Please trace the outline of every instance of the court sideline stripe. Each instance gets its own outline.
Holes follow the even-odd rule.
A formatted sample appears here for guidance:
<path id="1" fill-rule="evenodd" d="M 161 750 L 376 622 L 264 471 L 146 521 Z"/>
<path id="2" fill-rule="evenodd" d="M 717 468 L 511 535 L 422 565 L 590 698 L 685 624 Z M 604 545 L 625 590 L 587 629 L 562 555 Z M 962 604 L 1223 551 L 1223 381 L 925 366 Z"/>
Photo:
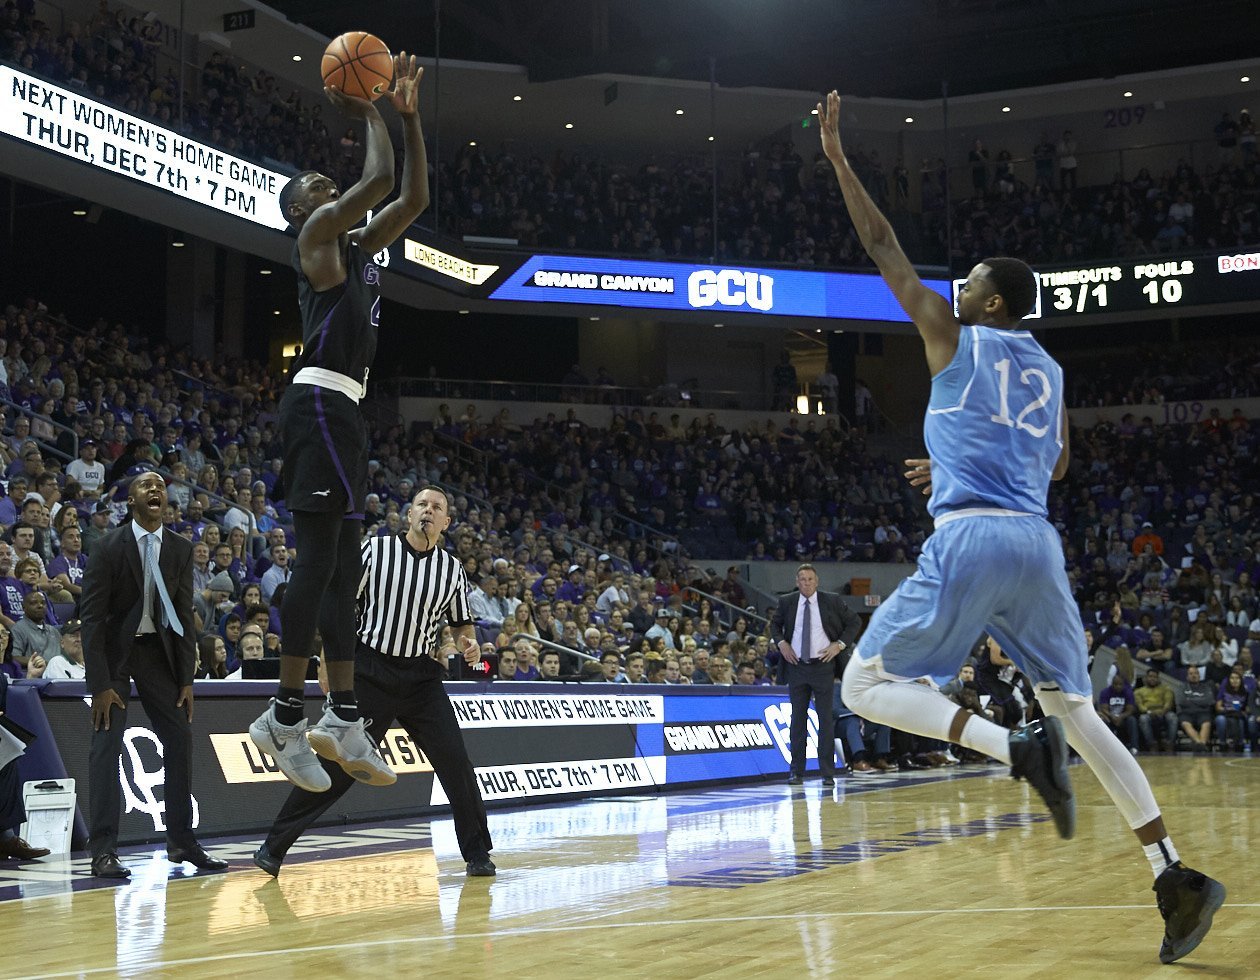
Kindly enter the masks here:
<path id="1" fill-rule="evenodd" d="M 543 927 L 528 927 L 476 933 L 444 933 L 439 935 L 396 938 L 249 951 L 149 962 L 141 967 L 145 972 L 164 968 L 303 953 L 318 953 L 396 945 L 487 939 L 504 940 L 524 935 L 564 933 L 615 928 L 643 928 L 660 922 L 632 922 L 618 921 Z M 981 913 L 1030 913 L 1086 911 L 1149 910 L 1152 906 L 1145 904 L 929 909 L 839 912 L 765 914 L 673 920 L 668 925 L 734 924 L 778 920 L 795 920 L 900 916 L 951 915 Z M 12 980 L 41 980 L 45 978 L 72 977 L 119 972 L 119 964 L 111 966 L 73 970 L 59 973 L 43 973 L 18 976 Z M 1226 903 L 1222 909 L 1260 908 L 1260 903 Z"/>

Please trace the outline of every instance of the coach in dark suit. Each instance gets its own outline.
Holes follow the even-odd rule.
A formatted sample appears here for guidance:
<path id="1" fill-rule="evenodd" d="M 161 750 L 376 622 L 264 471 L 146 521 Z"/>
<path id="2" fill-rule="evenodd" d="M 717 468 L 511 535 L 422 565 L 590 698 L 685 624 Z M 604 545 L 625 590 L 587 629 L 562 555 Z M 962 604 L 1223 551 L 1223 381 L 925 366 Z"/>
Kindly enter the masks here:
<path id="1" fill-rule="evenodd" d="M 833 696 L 835 682 L 849 656 L 848 651 L 860 628 L 859 616 L 849 610 L 839 594 L 818 591 L 818 575 L 810 564 L 802 564 L 797 571 L 797 591 L 781 597 L 771 622 L 771 635 L 779 657 L 777 679 L 789 687 L 792 710 L 790 733 L 792 758 L 788 783 L 801 782 L 806 761 L 808 707 L 812 696 L 817 714 L 819 767 L 826 785 L 834 785 Z"/>
<path id="2" fill-rule="evenodd" d="M 83 581 L 81 616 L 87 687 L 92 697 L 93 734 L 89 763 L 89 838 L 93 876 L 125 879 L 131 872 L 119 863 L 116 847 L 121 808 L 118 766 L 127 721 L 123 715 L 133 679 L 143 706 L 163 747 L 165 816 L 169 860 L 178 863 L 186 861 L 206 870 L 222 870 L 228 863 L 207 855 L 192 834 L 191 763 L 195 637 L 192 601 L 192 543 L 163 528 L 161 520 L 168 499 L 165 483 L 157 473 L 144 473 L 130 482 L 128 500 L 132 519 L 99 539 Z"/>

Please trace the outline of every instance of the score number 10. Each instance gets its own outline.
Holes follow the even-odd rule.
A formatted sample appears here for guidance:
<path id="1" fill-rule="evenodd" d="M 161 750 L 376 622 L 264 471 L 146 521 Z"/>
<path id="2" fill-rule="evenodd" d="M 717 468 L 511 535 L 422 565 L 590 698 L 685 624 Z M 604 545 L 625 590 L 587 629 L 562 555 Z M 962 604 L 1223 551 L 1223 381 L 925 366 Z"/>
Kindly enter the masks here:
<path id="1" fill-rule="evenodd" d="M 1072 287 L 1063 286 L 1054 288 L 1054 309 L 1064 312 L 1073 310 L 1077 313 L 1084 313 L 1092 306 L 1100 310 L 1108 307 L 1108 286 L 1105 282 L 1092 286 L 1081 284 L 1074 291 Z M 1141 291 L 1150 305 L 1158 305 L 1161 301 L 1166 304 L 1176 304 L 1182 299 L 1183 289 L 1179 279 L 1165 279 L 1160 281 L 1152 280 L 1143 285 Z"/>

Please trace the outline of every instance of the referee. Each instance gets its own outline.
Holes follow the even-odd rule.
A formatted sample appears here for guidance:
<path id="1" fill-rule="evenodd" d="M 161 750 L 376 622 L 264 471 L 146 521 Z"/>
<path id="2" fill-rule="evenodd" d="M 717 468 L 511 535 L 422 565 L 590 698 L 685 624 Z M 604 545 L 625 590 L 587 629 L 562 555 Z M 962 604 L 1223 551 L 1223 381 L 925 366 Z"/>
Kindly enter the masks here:
<path id="1" fill-rule="evenodd" d="M 362 716 L 372 719 L 368 732 L 374 744 L 379 744 L 396 719 L 427 757 L 451 804 L 457 837 L 469 876 L 493 876 L 497 871 L 489 856 L 492 844 L 484 805 L 451 703 L 441 683 L 442 663 L 450 649 L 437 650 L 436 643 L 443 621 L 449 622 L 467 663 L 477 663 L 480 654 L 467 604 L 467 579 L 459 561 L 442 549 L 443 535 L 451 521 L 451 499 L 444 490 L 432 486 L 421 489 L 411 502 L 407 533 L 370 538 L 363 544 L 354 679 Z M 269 834 L 254 856 L 255 865 L 277 877 L 285 854 L 302 833 L 356 782 L 339 765 L 320 759 L 333 784 L 325 793 L 293 788 Z"/>

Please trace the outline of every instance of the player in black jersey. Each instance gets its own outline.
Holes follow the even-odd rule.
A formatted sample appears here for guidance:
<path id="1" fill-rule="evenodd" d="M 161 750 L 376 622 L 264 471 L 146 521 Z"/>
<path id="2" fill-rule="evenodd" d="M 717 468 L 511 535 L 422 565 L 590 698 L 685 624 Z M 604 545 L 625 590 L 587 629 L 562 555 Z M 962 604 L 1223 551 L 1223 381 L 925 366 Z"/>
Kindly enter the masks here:
<path id="1" fill-rule="evenodd" d="M 294 514 L 298 556 L 280 612 L 285 639 L 277 695 L 249 730 L 255 745 L 274 758 L 284 775 L 304 790 L 323 792 L 332 784 L 313 752 L 335 762 L 357 780 L 382 786 L 397 780 L 366 733 L 354 693 L 355 604 L 360 572 L 360 536 L 367 485 L 367 432 L 359 407 L 376 347 L 379 310 L 379 269 L 371 256 L 395 241 L 429 203 L 426 155 L 418 112 L 418 89 L 423 70 L 403 52 L 395 60 L 394 87 L 387 97 L 402 121 L 405 150 L 401 194 L 360 229 L 355 227 L 394 188 L 394 157 L 388 131 L 374 103 L 326 87 L 325 93 L 335 107 L 366 124 L 366 156 L 362 178 L 343 194 L 328 176 L 310 170 L 293 177 L 280 192 L 280 209 L 298 235 L 293 257 L 303 321 L 303 348 L 280 406 L 279 423 L 284 448 L 283 475 L 288 509 Z M 304 683 L 318 625 L 332 689 L 321 719 L 309 729 L 304 710 Z"/>

